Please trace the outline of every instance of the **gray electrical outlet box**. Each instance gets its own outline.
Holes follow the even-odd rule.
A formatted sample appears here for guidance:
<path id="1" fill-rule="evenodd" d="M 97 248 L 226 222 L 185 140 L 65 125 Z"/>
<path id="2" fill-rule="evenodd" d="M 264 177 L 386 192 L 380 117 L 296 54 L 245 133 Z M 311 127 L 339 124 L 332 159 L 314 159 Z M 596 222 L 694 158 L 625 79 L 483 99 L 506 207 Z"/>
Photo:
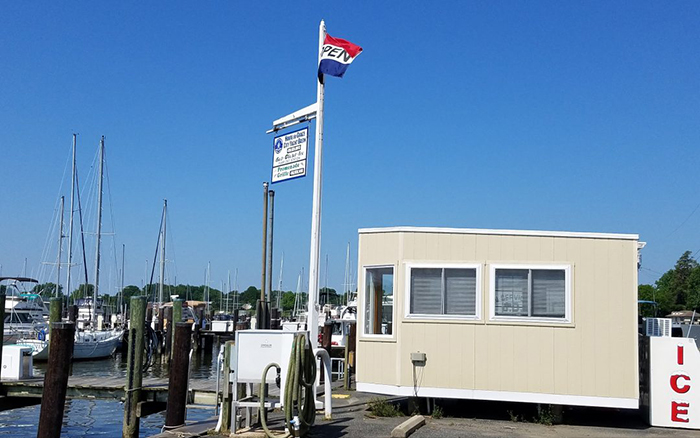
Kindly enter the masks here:
<path id="1" fill-rule="evenodd" d="M 419 365 L 419 364 L 424 365 L 426 361 L 426 354 L 423 352 L 412 352 L 411 355 L 411 360 L 414 364 Z"/>

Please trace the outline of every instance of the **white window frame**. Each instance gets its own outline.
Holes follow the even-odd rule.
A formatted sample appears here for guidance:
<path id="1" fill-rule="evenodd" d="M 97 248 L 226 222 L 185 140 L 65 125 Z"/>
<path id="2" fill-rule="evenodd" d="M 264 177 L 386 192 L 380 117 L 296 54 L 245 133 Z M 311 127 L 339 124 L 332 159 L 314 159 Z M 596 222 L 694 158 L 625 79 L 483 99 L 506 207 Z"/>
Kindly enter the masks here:
<path id="1" fill-rule="evenodd" d="M 404 315 L 407 320 L 447 320 L 478 321 L 482 320 L 482 297 L 483 293 L 482 272 L 483 265 L 478 263 L 414 263 L 410 262 L 405 264 L 405 310 Z M 415 268 L 421 269 L 425 268 L 432 269 L 476 269 L 475 311 L 475 315 L 446 315 L 424 314 L 413 314 L 410 312 L 411 294 L 411 270 Z"/>
<path id="2" fill-rule="evenodd" d="M 386 265 L 367 265 L 362 267 L 363 276 L 362 277 L 362 308 L 358 310 L 358 323 L 361 323 L 361 329 L 362 337 L 368 339 L 396 339 L 397 323 L 396 319 L 397 285 L 396 281 L 397 277 L 397 266 L 389 264 Z M 392 320 L 392 334 L 383 334 L 365 333 L 365 306 L 372 304 L 366 302 L 367 296 L 366 284 L 367 276 L 367 270 L 374 269 L 384 269 L 387 268 L 391 268 L 393 277 L 392 284 L 393 291 Z M 371 308 L 369 313 L 373 313 L 373 309 Z"/>
<path id="3" fill-rule="evenodd" d="M 504 321 L 553 323 L 562 324 L 570 324 L 572 321 L 572 286 L 571 265 L 567 264 L 490 264 L 489 295 L 489 300 L 490 304 L 489 315 L 489 321 Z M 496 271 L 498 269 L 561 270 L 565 271 L 565 314 L 564 318 L 546 317 L 520 316 L 500 316 L 495 314 L 495 303 Z"/>

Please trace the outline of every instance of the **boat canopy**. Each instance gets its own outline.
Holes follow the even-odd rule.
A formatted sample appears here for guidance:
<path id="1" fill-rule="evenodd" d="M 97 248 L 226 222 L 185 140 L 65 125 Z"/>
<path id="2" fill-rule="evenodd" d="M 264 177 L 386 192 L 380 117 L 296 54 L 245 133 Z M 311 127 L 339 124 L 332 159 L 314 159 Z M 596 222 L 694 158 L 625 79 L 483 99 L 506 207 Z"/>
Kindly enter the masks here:
<path id="1" fill-rule="evenodd" d="M 32 300 L 34 299 L 41 298 L 41 296 L 40 294 L 32 293 L 23 293 L 19 295 L 21 296 L 19 297 L 26 298 Z"/>
<path id="2" fill-rule="evenodd" d="M 38 280 L 32 278 L 26 277 L 0 277 L 0 282 L 10 280 L 18 281 L 19 282 L 27 282 L 38 283 Z"/>

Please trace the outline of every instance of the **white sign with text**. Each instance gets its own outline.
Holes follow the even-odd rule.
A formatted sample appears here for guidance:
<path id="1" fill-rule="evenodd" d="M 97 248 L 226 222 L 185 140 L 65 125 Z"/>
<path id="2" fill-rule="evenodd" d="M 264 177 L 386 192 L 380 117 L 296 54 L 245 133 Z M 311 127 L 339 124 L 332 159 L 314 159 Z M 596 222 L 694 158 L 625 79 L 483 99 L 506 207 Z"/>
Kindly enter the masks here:
<path id="1" fill-rule="evenodd" d="M 655 426 L 700 429 L 700 354 L 693 338 L 661 337 L 650 337 L 650 425 Z"/>
<path id="2" fill-rule="evenodd" d="M 302 129 L 283 134 L 274 138 L 273 143 L 273 161 L 271 182 L 274 183 L 301 177 L 306 176 L 307 155 L 308 145 L 308 127 Z"/>

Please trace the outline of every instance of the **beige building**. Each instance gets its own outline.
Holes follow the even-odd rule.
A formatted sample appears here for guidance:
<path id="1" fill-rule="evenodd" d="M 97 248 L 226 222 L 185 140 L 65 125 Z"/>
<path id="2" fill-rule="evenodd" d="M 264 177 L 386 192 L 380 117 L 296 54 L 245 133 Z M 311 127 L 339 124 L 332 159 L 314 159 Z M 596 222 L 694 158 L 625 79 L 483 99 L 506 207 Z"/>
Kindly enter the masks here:
<path id="1" fill-rule="evenodd" d="M 589 233 L 399 227 L 359 229 L 357 384 L 358 391 L 407 396 L 492 400 L 623 408 L 639 407 L 639 387 L 637 347 L 637 267 L 639 242 L 637 235 Z"/>

